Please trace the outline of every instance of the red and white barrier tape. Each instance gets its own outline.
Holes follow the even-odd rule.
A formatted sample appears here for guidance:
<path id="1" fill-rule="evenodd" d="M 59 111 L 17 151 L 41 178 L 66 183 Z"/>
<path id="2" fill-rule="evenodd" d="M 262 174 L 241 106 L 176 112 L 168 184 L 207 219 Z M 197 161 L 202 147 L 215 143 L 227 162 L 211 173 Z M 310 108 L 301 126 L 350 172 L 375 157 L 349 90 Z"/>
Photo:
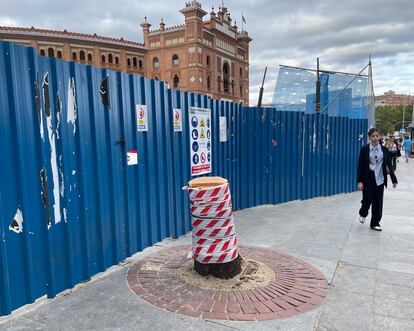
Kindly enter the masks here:
<path id="1" fill-rule="evenodd" d="M 238 255 L 238 251 L 237 247 L 233 247 L 233 248 L 228 250 L 224 252 L 209 254 L 200 254 L 198 255 L 194 254 L 194 258 L 199 262 L 204 264 L 219 263 L 225 263 L 233 261 Z"/>
<path id="2" fill-rule="evenodd" d="M 233 235 L 228 238 L 224 239 L 217 239 L 213 240 L 207 239 L 199 239 L 195 242 L 198 243 L 197 247 L 193 250 L 193 254 L 198 255 L 202 254 L 207 255 L 212 254 L 216 252 L 225 252 L 232 248 L 237 246 L 237 239 L 235 235 Z"/>
<path id="3" fill-rule="evenodd" d="M 198 228 L 192 231 L 193 235 L 193 236 L 198 237 L 206 238 L 208 237 L 221 238 L 230 236 L 234 234 L 235 234 L 235 228 L 233 223 L 229 226 L 217 228 Z"/>
<path id="4" fill-rule="evenodd" d="M 214 245 L 219 244 L 227 240 L 231 240 L 231 239 L 236 236 L 234 235 L 227 238 L 202 238 L 194 237 L 193 235 L 193 242 L 197 245 L 203 246 L 204 245 Z M 236 240 L 235 243 L 237 243 Z"/>
<path id="5" fill-rule="evenodd" d="M 216 227 L 227 226 L 233 221 L 232 217 L 227 219 L 218 219 L 204 218 L 192 217 L 192 226 L 193 228 L 197 228 L 201 226 L 205 228 L 211 228 Z"/>
<path id="6" fill-rule="evenodd" d="M 191 203 L 193 245 L 188 257 L 192 257 L 201 263 L 226 263 L 232 261 L 238 256 L 237 243 L 233 218 L 231 197 L 228 183 L 219 186 L 202 188 L 189 188 L 187 189 Z"/>
<path id="7" fill-rule="evenodd" d="M 213 218 L 228 218 L 232 216 L 232 203 L 231 199 L 223 202 L 211 204 L 207 203 L 199 204 L 191 206 L 191 214 L 196 217 Z"/>
<path id="8" fill-rule="evenodd" d="M 215 202 L 219 200 L 225 200 L 227 199 L 223 199 L 229 194 L 229 188 L 228 183 L 218 186 L 202 188 L 188 188 L 189 198 L 192 202 L 195 202 L 200 201 L 205 203 L 210 202 Z"/>

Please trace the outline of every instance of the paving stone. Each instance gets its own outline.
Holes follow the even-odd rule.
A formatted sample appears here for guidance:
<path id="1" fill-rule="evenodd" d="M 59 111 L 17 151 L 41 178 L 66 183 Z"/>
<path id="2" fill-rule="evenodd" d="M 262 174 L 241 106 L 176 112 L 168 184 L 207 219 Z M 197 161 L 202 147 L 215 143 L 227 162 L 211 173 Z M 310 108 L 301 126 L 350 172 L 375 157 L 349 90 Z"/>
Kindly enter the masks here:
<path id="1" fill-rule="evenodd" d="M 197 289 L 195 286 L 184 283 L 177 275 L 177 271 L 180 264 L 185 264 L 187 260 L 181 257 L 175 258 L 182 252 L 188 251 L 189 247 L 182 247 L 178 246 L 166 249 L 168 253 L 162 251 L 146 258 L 151 261 L 157 261 L 161 266 L 160 273 L 149 270 L 144 270 L 134 267 L 130 268 L 126 277 L 132 291 L 150 303 L 167 310 L 191 316 L 214 319 L 228 319 L 235 320 L 237 316 L 246 315 L 240 320 L 249 320 L 253 319 L 268 320 L 272 318 L 287 317 L 312 309 L 322 302 L 329 288 L 327 283 L 320 272 L 310 265 L 297 258 L 276 252 L 272 250 L 253 247 L 239 247 L 242 256 L 253 258 L 274 268 L 277 276 L 267 285 L 261 288 L 249 290 L 226 291 Z M 137 283 L 142 284 L 143 288 L 138 287 Z M 169 277 L 164 277 L 167 271 Z M 142 261 L 138 263 L 143 266 Z M 170 266 L 175 266 L 171 270 Z"/>

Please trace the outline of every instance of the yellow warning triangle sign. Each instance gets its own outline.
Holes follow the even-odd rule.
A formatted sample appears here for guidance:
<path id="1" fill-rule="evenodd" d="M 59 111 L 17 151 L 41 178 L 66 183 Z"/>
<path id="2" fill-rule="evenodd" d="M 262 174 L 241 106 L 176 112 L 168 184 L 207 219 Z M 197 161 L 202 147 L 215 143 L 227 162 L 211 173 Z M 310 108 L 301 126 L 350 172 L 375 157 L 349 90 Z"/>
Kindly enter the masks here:
<path id="1" fill-rule="evenodd" d="M 201 130 L 200 137 L 201 138 L 205 138 L 204 130 Z"/>
<path id="2" fill-rule="evenodd" d="M 200 127 L 205 127 L 205 124 L 203 118 L 200 122 Z"/>

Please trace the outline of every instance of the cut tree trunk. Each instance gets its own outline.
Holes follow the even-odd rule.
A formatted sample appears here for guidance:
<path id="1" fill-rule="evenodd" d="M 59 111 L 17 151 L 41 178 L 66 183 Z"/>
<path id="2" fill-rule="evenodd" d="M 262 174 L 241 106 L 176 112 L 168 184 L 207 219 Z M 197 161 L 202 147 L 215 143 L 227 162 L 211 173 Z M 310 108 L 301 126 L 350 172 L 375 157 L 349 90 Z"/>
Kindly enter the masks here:
<path id="1" fill-rule="evenodd" d="M 204 264 L 194 259 L 194 268 L 196 272 L 202 276 L 207 276 L 211 275 L 217 278 L 225 279 L 229 279 L 241 273 L 241 266 L 243 259 L 239 254 L 235 259 L 229 262 L 225 263 L 214 263 Z M 194 188 L 204 188 L 222 185 L 227 183 L 226 179 L 219 177 L 200 177 L 190 181 L 188 184 L 189 187 Z"/>
<path id="2" fill-rule="evenodd" d="M 217 278 L 228 279 L 232 278 L 241 273 L 241 265 L 243 260 L 239 254 L 238 257 L 232 261 L 225 263 L 219 263 L 205 264 L 201 263 L 194 259 L 194 268 L 199 275 L 203 276 L 207 276 L 211 275 Z"/>

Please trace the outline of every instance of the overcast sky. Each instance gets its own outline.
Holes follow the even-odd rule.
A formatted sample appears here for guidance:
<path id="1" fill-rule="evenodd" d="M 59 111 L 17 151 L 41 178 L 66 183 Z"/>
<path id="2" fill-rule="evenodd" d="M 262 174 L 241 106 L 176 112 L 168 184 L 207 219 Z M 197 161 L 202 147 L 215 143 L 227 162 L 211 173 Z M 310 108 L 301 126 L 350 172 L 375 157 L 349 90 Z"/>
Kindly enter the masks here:
<path id="1" fill-rule="evenodd" d="M 240 28 L 242 11 L 246 20 L 245 28 L 253 39 L 250 45 L 250 103 L 255 106 L 265 66 L 269 67 L 265 87 L 264 103 L 271 103 L 279 64 L 313 68 L 319 56 L 321 69 L 357 73 L 367 64 L 369 54 L 372 54 L 375 95 L 379 95 L 391 89 L 403 94 L 414 93 L 414 0 L 357 0 L 337 1 L 325 0 L 321 1 L 297 0 L 284 1 L 268 0 L 228 0 L 223 2 L 229 10 L 232 18 Z M 143 42 L 140 24 L 146 15 L 155 30 L 163 17 L 166 26 L 183 24 L 183 16 L 178 12 L 185 6 L 185 1 L 177 0 L 98 0 L 0 0 L 0 25 L 54 29 L 118 37 Z M 201 1 L 204 10 L 210 13 L 212 5 L 217 10 L 222 1 Z"/>

